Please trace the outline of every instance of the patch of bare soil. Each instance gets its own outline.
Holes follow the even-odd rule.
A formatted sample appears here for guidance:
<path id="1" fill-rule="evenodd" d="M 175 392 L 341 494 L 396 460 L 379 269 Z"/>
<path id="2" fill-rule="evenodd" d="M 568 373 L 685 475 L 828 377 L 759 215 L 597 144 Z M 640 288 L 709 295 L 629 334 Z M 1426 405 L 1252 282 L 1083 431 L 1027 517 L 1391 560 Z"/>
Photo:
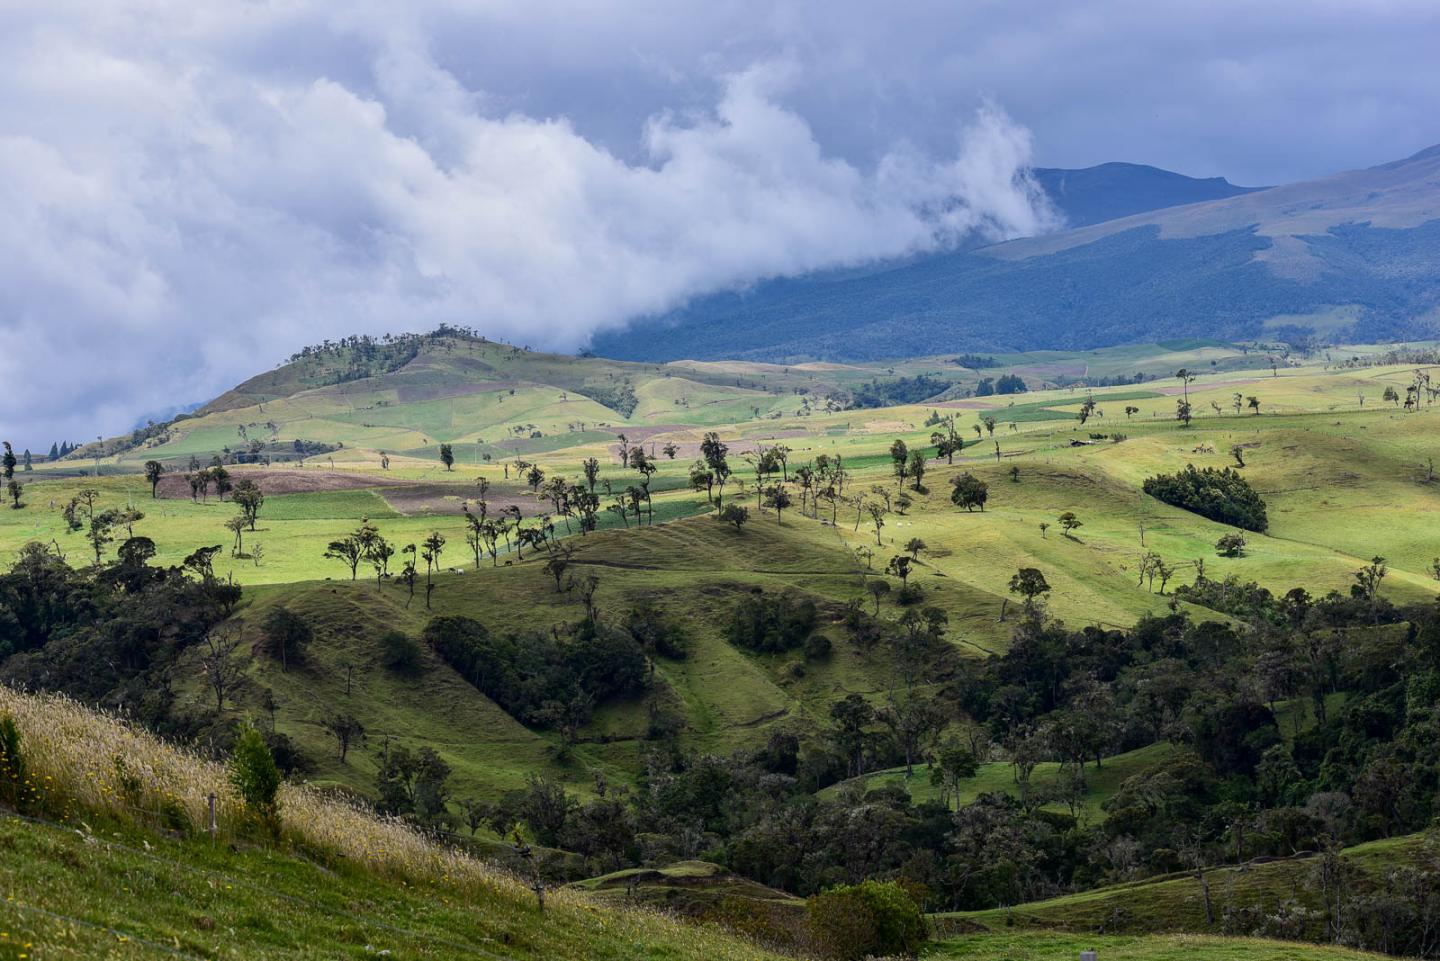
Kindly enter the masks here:
<path id="1" fill-rule="evenodd" d="M 274 495 L 360 489 L 398 485 L 406 481 L 350 471 L 337 471 L 324 468 L 244 468 L 229 468 L 233 482 L 244 479 L 253 480 L 266 495 Z M 160 498 L 187 499 L 192 495 L 183 471 L 172 471 L 162 476 L 156 489 Z"/>
<path id="2" fill-rule="evenodd" d="M 401 514 L 412 515 L 434 514 L 449 515 L 463 514 L 466 504 L 479 499 L 478 487 L 468 484 L 423 483 L 385 488 L 380 494 L 392 508 Z M 533 516 L 545 512 L 550 506 L 548 501 L 541 501 L 529 492 L 528 488 L 492 486 L 486 495 L 489 513 L 493 516 L 510 507 L 519 507 L 524 516 Z"/>

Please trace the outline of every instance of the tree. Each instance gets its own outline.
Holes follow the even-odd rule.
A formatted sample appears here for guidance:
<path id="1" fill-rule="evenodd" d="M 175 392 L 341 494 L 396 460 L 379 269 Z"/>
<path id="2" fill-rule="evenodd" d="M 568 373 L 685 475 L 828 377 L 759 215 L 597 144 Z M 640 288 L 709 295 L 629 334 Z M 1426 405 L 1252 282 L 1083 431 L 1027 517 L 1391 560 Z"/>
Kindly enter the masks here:
<path id="1" fill-rule="evenodd" d="M 552 548 L 542 569 L 555 580 L 555 592 L 560 593 L 562 589 L 562 581 L 565 573 L 570 565 L 574 550 L 568 544 Z"/>
<path id="2" fill-rule="evenodd" d="M 988 498 L 988 485 L 968 472 L 951 478 L 952 490 L 951 499 L 953 504 L 970 512 L 977 506 L 983 511 Z"/>
<path id="3" fill-rule="evenodd" d="M 228 768 L 229 780 L 242 801 L 247 812 L 256 817 L 271 830 L 278 828 L 280 773 L 273 756 L 262 734 L 252 726 L 243 727 L 234 747 Z"/>
<path id="4" fill-rule="evenodd" d="M 885 595 L 889 594 L 891 589 L 889 583 L 882 579 L 878 578 L 866 578 L 866 590 L 872 597 L 874 605 L 874 613 L 878 617 L 881 600 Z"/>
<path id="5" fill-rule="evenodd" d="M 884 505 L 870 501 L 864 503 L 864 508 L 869 514 L 875 530 L 876 545 L 881 546 L 881 531 L 885 525 L 884 517 L 888 511 Z"/>
<path id="6" fill-rule="evenodd" d="M 244 678 L 244 668 L 235 656 L 243 637 L 238 629 L 207 631 L 203 638 L 204 645 L 200 658 L 201 667 L 205 682 L 216 698 L 216 714 L 222 713 L 226 699 Z"/>
<path id="7" fill-rule="evenodd" d="M 152 495 L 152 500 L 158 496 L 157 492 L 158 484 L 165 471 L 164 465 L 160 462 L 154 459 L 145 461 L 144 468 L 145 476 L 151 487 Z"/>
<path id="8" fill-rule="evenodd" d="M 21 499 L 23 492 L 23 485 L 19 482 L 12 479 L 8 483 L 6 488 L 8 494 L 12 500 L 12 509 L 20 510 L 23 506 Z"/>
<path id="9" fill-rule="evenodd" d="M 121 512 L 113 508 L 91 514 L 87 534 L 87 538 L 95 554 L 95 564 L 98 568 L 102 564 L 104 546 L 114 541 L 113 528 L 120 522 Z"/>
<path id="10" fill-rule="evenodd" d="M 905 545 L 905 549 L 914 559 L 918 561 L 919 554 L 927 548 L 926 542 L 917 537 L 909 540 Z"/>
<path id="11" fill-rule="evenodd" d="M 732 503 L 723 507 L 718 511 L 717 516 L 721 522 L 733 525 L 738 533 L 744 526 L 748 521 L 750 515 L 748 509 L 740 505 Z"/>
<path id="12" fill-rule="evenodd" d="M 1393 386 L 1386 386 L 1382 395 L 1383 400 L 1391 403 L 1398 407 L 1400 400 L 1400 396 Z"/>
<path id="13" fill-rule="evenodd" d="M 1132 405 L 1128 405 L 1123 409 L 1128 421 L 1134 413 L 1140 413 L 1140 408 Z"/>
<path id="14" fill-rule="evenodd" d="M 724 488 L 731 471 L 727 458 L 728 446 L 723 443 L 716 432 L 708 432 L 702 437 L 701 450 L 704 465 L 709 476 L 706 482 L 707 493 L 713 488 L 718 488 L 714 501 L 717 508 L 722 505 Z M 697 474 L 692 471 L 691 479 L 693 487 Z"/>
<path id="15" fill-rule="evenodd" d="M 30 450 L 27 447 L 23 452 L 22 459 L 23 471 L 28 472 L 33 472 L 33 456 Z"/>
<path id="16" fill-rule="evenodd" d="M 1182 422 L 1183 428 L 1189 428 L 1193 418 L 1191 405 L 1188 400 L 1177 400 L 1176 419 Z"/>
<path id="17" fill-rule="evenodd" d="M 911 574 L 913 561 L 909 556 L 902 554 L 891 558 L 886 568 L 887 573 L 900 579 L 902 583 L 902 599 L 908 584 L 908 578 Z"/>
<path id="18" fill-rule="evenodd" d="M 364 742 L 365 730 L 360 721 L 351 714 L 342 712 L 329 717 L 323 723 L 324 728 L 337 742 L 340 763 L 345 764 L 350 747 Z"/>
<path id="19" fill-rule="evenodd" d="M 1035 568 L 1020 568 L 1009 582 L 1009 592 L 1023 595 L 1025 609 L 1029 614 L 1034 612 L 1036 599 L 1050 592 L 1051 588 L 1041 571 Z"/>
<path id="20" fill-rule="evenodd" d="M 448 443 L 441 443 L 439 446 L 439 457 L 447 471 L 452 471 L 455 460 L 452 445 Z"/>
<path id="21" fill-rule="evenodd" d="M 952 797 L 956 811 L 960 807 L 959 784 L 963 781 L 973 777 L 979 772 L 979 762 L 972 750 L 957 739 L 951 737 L 941 744 L 932 771 L 932 781 L 942 786 L 942 802 L 948 802 Z"/>
<path id="22" fill-rule="evenodd" d="M 1065 535 L 1073 537 L 1073 531 L 1083 526 L 1083 524 L 1078 518 L 1074 512 L 1066 511 L 1059 515 L 1057 519 Z"/>
<path id="23" fill-rule="evenodd" d="M 1042 535 L 1042 539 L 1045 539 L 1046 532 L 1051 524 L 1042 521 L 1038 525 Z"/>
<path id="24" fill-rule="evenodd" d="M 673 460 L 675 459 L 679 451 L 679 447 L 672 442 L 667 442 L 661 449 L 668 459 Z"/>
<path id="25" fill-rule="evenodd" d="M 765 506 L 775 509 L 777 516 L 777 524 L 781 522 L 781 517 L 784 509 L 790 506 L 792 502 L 787 490 L 783 485 L 773 485 L 765 490 Z"/>
<path id="26" fill-rule="evenodd" d="M 589 493 L 594 493 L 599 473 L 600 464 L 596 458 L 590 457 L 585 460 L 582 464 L 582 472 L 586 482 Z"/>
<path id="27" fill-rule="evenodd" d="M 282 672 L 287 672 L 290 661 L 303 659 L 305 649 L 313 639 L 313 630 L 307 620 L 282 605 L 278 605 L 270 610 L 262 621 L 261 626 L 269 653 L 281 661 Z"/>
<path id="28" fill-rule="evenodd" d="M 0 447 L 3 447 L 3 454 L 0 454 L 0 475 L 6 483 L 13 479 L 16 467 L 18 462 L 9 441 L 0 442 Z"/>
<path id="29" fill-rule="evenodd" d="M 1246 538 L 1240 532 L 1232 532 L 1221 536 L 1216 543 L 1216 549 L 1219 556 L 1231 558 L 1241 556 L 1246 545 Z"/>
<path id="30" fill-rule="evenodd" d="M 240 557 L 243 552 L 243 535 L 246 525 L 246 518 L 243 513 L 232 517 L 225 522 L 226 529 L 232 532 L 234 540 L 232 547 L 232 557 Z"/>
<path id="31" fill-rule="evenodd" d="M 359 565 L 365 554 L 365 547 L 355 535 L 349 535 L 330 542 L 323 556 L 328 559 L 340 560 L 346 563 L 351 572 L 352 581 L 356 579 L 356 573 Z"/>
<path id="32" fill-rule="evenodd" d="M 1247 405 L 1257 416 L 1260 412 L 1260 402 L 1258 397 L 1252 395 L 1247 398 Z"/>
<path id="33" fill-rule="evenodd" d="M 264 495 L 258 484 L 250 478 L 243 478 L 235 486 L 232 496 L 232 500 L 241 510 L 250 530 L 254 531 L 258 515 L 265 501 Z"/>
<path id="34" fill-rule="evenodd" d="M 446 539 L 443 535 L 436 531 L 430 534 L 422 543 L 421 557 L 426 563 L 426 607 L 430 609 L 431 597 L 433 590 L 433 571 L 438 568 Z"/>
<path id="35" fill-rule="evenodd" d="M 926 469 L 926 458 L 923 450 L 917 448 L 910 453 L 908 472 L 913 480 L 912 487 L 915 491 L 919 492 L 923 490 L 922 482 Z"/>
<path id="36" fill-rule="evenodd" d="M 377 591 L 380 588 L 383 578 L 388 576 L 388 564 L 396 552 L 394 547 L 382 536 L 377 534 L 366 550 L 366 556 L 375 572 L 377 581 Z"/>
<path id="37" fill-rule="evenodd" d="M 904 440 L 896 439 L 889 449 L 893 470 L 897 478 L 898 484 L 903 487 L 903 483 L 909 472 L 909 452 Z"/>

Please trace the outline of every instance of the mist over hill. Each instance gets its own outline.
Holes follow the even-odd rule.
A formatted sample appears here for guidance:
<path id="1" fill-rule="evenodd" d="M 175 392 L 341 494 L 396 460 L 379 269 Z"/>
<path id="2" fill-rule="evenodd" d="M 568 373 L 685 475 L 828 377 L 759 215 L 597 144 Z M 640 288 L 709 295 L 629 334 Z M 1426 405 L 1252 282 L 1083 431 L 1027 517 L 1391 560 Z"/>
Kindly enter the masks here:
<path id="1" fill-rule="evenodd" d="M 974 250 L 951 251 L 880 264 L 867 269 L 772 280 L 749 289 L 714 294 L 673 312 L 597 338 L 593 348 L 602 355 L 635 360 L 731 357 L 791 362 L 809 359 L 847 361 L 969 350 L 1081 349 L 1169 338 L 1339 337 L 1370 341 L 1435 334 L 1440 290 L 1440 148 L 1431 148 L 1405 160 L 1316 180 L 1191 203 L 1179 198 L 1204 190 L 1242 190 L 1222 181 L 1196 181 L 1146 169 L 1036 172 L 1053 196 L 1058 182 L 1068 190 L 1058 205 L 1077 222 L 1122 209 L 1121 203 L 1179 203 L 1054 233 Z"/>

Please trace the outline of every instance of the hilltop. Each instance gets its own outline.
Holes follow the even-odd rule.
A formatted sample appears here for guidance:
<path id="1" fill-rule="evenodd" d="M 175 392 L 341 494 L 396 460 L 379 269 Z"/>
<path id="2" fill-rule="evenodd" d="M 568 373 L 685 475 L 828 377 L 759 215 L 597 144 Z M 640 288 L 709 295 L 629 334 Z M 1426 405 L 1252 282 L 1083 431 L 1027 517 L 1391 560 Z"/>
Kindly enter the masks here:
<path id="1" fill-rule="evenodd" d="M 595 338 L 594 349 L 602 355 L 639 360 L 727 356 L 769 361 L 857 361 L 964 350 L 1080 349 L 1181 337 L 1380 340 L 1433 335 L 1440 285 L 1440 148 L 1431 148 L 1400 161 L 1322 179 L 1149 211 L 977 250 L 934 253 L 857 270 L 777 280 L 696 300 L 680 310 Z"/>

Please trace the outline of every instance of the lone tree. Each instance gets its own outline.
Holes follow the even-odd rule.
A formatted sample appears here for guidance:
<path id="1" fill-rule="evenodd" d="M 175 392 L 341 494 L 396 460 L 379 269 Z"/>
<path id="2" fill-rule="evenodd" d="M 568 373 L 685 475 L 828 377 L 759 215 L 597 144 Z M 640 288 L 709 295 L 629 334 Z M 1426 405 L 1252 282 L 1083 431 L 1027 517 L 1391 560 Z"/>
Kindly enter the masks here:
<path id="1" fill-rule="evenodd" d="M 867 578 L 866 583 L 866 590 L 872 597 L 874 604 L 874 613 L 878 616 L 881 599 L 885 596 L 889 594 L 891 589 L 889 583 L 877 577 L 878 578 Z"/>
<path id="2" fill-rule="evenodd" d="M 749 510 L 743 506 L 732 503 L 720 509 L 717 516 L 720 521 L 734 526 L 738 533 L 749 520 Z"/>
<path id="3" fill-rule="evenodd" d="M 917 448 L 910 453 L 908 472 L 912 479 L 912 489 L 918 492 L 923 491 L 922 481 L 926 470 L 926 458 L 923 450 Z"/>
<path id="4" fill-rule="evenodd" d="M 337 741 L 340 762 L 345 765 L 349 747 L 363 743 L 365 736 L 365 729 L 359 720 L 349 713 L 340 713 L 324 720 L 324 729 Z"/>
<path id="5" fill-rule="evenodd" d="M 952 489 L 951 501 L 957 506 L 969 512 L 978 506 L 983 513 L 988 497 L 988 485 L 971 474 L 967 472 L 951 479 Z"/>
<path id="6" fill-rule="evenodd" d="M 158 484 L 165 471 L 164 465 L 160 462 L 156 460 L 147 460 L 144 465 L 144 470 L 145 476 L 151 487 L 152 495 L 152 499 L 158 497 L 157 492 Z"/>
<path id="7" fill-rule="evenodd" d="M 0 475 L 3 475 L 3 480 L 7 482 L 13 479 L 18 462 L 10 442 L 5 441 L 0 443 L 3 448 L 3 454 L 0 454 Z"/>
<path id="8" fill-rule="evenodd" d="M 905 550 L 916 560 L 918 560 L 919 554 L 927 548 L 925 541 L 917 537 L 909 540 L 905 546 Z"/>
<path id="9" fill-rule="evenodd" d="M 1231 558 L 1241 556 L 1246 545 L 1246 538 L 1240 532 L 1231 532 L 1220 537 L 1216 544 L 1216 549 L 1219 556 Z"/>
<path id="10" fill-rule="evenodd" d="M 8 483 L 6 487 L 7 492 L 12 500 L 12 509 L 20 510 L 23 506 L 21 499 L 23 492 L 23 485 L 19 482 L 12 479 Z"/>
<path id="11" fill-rule="evenodd" d="M 1051 589 L 1042 572 L 1035 568 L 1020 568 L 1009 582 L 1009 589 L 1011 593 L 1020 594 L 1024 599 L 1024 607 L 1027 613 L 1034 613 L 1036 599 L 1048 593 Z"/>
<path id="12" fill-rule="evenodd" d="M 901 554 L 891 558 L 886 568 L 887 573 L 899 578 L 902 583 L 902 595 L 908 586 L 908 578 L 911 574 L 913 562 L 911 557 Z"/>
<path id="13" fill-rule="evenodd" d="M 1057 519 L 1065 535 L 1073 537 L 1073 531 L 1083 526 L 1083 524 L 1073 511 L 1066 511 L 1059 515 Z"/>
<path id="14" fill-rule="evenodd" d="M 1252 395 L 1247 397 L 1247 405 L 1257 416 L 1260 412 L 1260 400 L 1255 396 Z"/>
<path id="15" fill-rule="evenodd" d="M 240 509 L 247 525 L 253 533 L 257 519 L 265 499 L 262 490 L 254 480 L 245 477 L 237 483 L 232 493 L 232 500 Z"/>
<path id="16" fill-rule="evenodd" d="M 447 471 L 453 470 L 454 456 L 452 445 L 448 443 L 441 443 L 439 446 L 439 456 Z"/>
<path id="17" fill-rule="evenodd" d="M 288 671 L 289 661 L 303 658 L 304 650 L 313 639 L 313 631 L 308 621 L 282 605 L 274 608 L 265 616 L 261 624 L 269 653 L 281 661 L 282 672 Z"/>

